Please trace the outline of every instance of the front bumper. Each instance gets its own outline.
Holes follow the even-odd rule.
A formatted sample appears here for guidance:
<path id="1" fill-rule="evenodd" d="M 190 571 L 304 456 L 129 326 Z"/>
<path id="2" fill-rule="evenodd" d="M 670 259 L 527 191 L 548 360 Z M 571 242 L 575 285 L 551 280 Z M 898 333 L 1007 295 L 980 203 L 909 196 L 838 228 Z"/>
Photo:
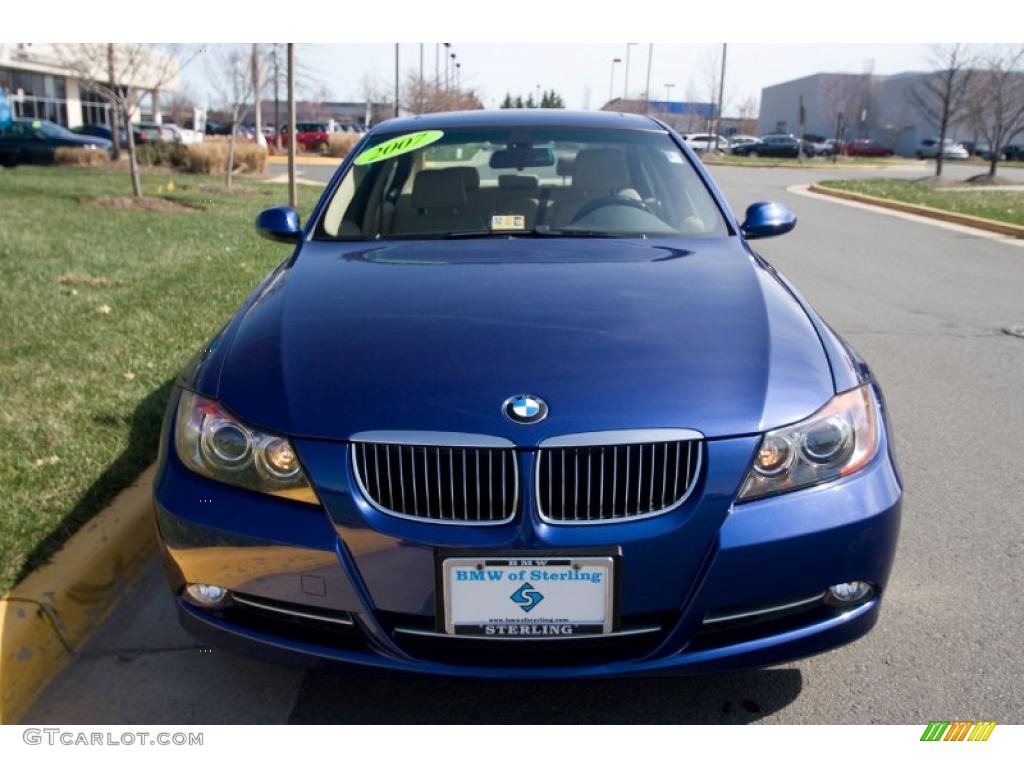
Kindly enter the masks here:
<path id="1" fill-rule="evenodd" d="M 184 468 L 165 439 L 155 491 L 157 521 L 165 564 L 183 624 L 199 638 L 266 657 L 303 663 L 344 662 L 397 670 L 449 675 L 546 678 L 718 671 L 772 665 L 828 650 L 863 636 L 876 622 L 896 547 L 902 490 L 884 436 L 878 457 L 851 478 L 738 506 L 730 504 L 757 443 L 756 437 L 708 441 L 708 461 L 698 489 L 682 508 L 661 518 L 609 526 L 544 526 L 526 498 L 516 522 L 484 530 L 400 520 L 377 513 L 355 490 L 344 445 L 302 440 L 296 444 L 325 507 L 318 507 L 254 493 L 210 481 Z M 507 553 L 552 550 L 577 553 L 615 545 L 623 563 L 619 594 L 622 635 L 592 639 L 495 641 L 436 636 L 436 563 L 447 551 Z M 181 597 L 187 582 L 224 585 L 251 604 L 220 611 L 198 608 Z M 865 602 L 845 609 L 809 599 L 830 585 L 853 580 L 870 581 L 876 592 Z M 713 624 L 707 619 L 794 604 L 801 606 Z M 526 483 L 533 470 L 530 453 L 521 455 Z"/>

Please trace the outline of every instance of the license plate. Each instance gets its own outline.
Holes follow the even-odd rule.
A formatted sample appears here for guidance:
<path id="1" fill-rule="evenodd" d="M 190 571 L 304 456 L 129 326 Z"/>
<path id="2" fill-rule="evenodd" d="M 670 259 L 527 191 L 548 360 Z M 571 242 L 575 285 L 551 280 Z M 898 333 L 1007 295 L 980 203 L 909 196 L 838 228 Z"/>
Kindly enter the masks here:
<path id="1" fill-rule="evenodd" d="M 447 558 L 442 564 L 445 631 L 449 634 L 502 638 L 524 638 L 547 639 L 577 635 L 610 633 L 613 627 L 613 559 L 609 557 L 554 557 L 537 559 Z"/>

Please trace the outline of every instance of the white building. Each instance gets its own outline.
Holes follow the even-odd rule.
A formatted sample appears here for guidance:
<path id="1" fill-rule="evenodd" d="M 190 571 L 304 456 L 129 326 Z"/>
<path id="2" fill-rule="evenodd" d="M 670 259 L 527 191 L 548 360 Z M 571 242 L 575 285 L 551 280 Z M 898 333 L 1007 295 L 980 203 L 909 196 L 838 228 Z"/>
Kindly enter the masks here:
<path id="1" fill-rule="evenodd" d="M 69 62 L 70 46 L 59 47 L 55 44 L 35 43 L 0 43 L 0 86 L 6 90 L 16 117 L 47 119 L 70 128 L 85 124 L 110 125 L 109 105 L 100 95 L 90 92 Z M 153 83 L 161 81 L 163 91 L 177 91 L 179 78 L 178 63 L 157 50 L 146 51 L 147 63 L 132 68 L 136 74 L 127 79 L 135 81 L 117 83 L 121 88 L 141 91 L 140 108 L 131 117 L 133 123 L 142 120 L 161 122 L 160 91 L 153 88 Z M 172 72 L 171 77 L 153 77 L 156 70 Z M 93 77 L 105 80 L 102 72 L 96 72 Z M 116 67 L 114 71 L 125 71 Z"/>

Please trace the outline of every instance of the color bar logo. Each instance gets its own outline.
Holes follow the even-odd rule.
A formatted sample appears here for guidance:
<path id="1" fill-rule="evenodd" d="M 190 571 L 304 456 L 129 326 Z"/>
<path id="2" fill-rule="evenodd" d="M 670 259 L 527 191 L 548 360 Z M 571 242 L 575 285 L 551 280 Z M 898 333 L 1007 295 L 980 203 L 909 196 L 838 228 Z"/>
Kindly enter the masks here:
<path id="1" fill-rule="evenodd" d="M 997 723 L 993 721 L 930 721 L 921 737 L 920 741 L 987 741 Z"/>

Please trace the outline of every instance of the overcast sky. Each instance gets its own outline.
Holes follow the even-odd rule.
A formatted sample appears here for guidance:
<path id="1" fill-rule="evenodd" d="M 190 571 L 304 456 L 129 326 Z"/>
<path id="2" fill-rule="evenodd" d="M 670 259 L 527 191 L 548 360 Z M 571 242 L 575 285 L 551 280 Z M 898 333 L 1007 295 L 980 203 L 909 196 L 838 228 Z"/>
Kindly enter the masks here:
<path id="1" fill-rule="evenodd" d="M 463 86 L 476 89 L 486 107 L 498 107 L 506 92 L 525 96 L 532 91 L 553 88 L 564 96 L 568 108 L 600 108 L 611 94 L 621 97 L 625 83 L 626 44 L 451 44 L 460 62 Z M 930 46 L 920 44 L 732 44 L 728 46 L 726 80 L 726 114 L 734 111 L 746 98 L 758 98 L 764 86 L 820 71 L 892 73 L 926 68 Z M 297 61 L 309 84 L 316 83 L 333 100 L 362 100 L 364 78 L 369 77 L 382 92 L 392 93 L 394 77 L 394 46 L 386 44 L 298 44 Z M 665 83 L 674 83 L 671 99 L 709 101 L 709 72 L 720 53 L 720 44 L 654 44 L 651 72 L 651 99 L 664 99 L 669 92 Z M 648 43 L 640 43 L 629 48 L 629 90 L 634 97 L 643 94 L 647 73 Z M 185 69 L 183 80 L 201 101 L 210 94 L 207 63 L 201 54 Z M 420 45 L 400 44 L 400 59 L 403 76 L 410 69 L 419 70 Z M 435 43 L 423 44 L 425 75 L 434 76 Z M 621 58 L 623 63 L 615 65 L 615 81 L 611 82 L 612 58 Z M 316 96 L 310 84 L 302 97 Z"/>

